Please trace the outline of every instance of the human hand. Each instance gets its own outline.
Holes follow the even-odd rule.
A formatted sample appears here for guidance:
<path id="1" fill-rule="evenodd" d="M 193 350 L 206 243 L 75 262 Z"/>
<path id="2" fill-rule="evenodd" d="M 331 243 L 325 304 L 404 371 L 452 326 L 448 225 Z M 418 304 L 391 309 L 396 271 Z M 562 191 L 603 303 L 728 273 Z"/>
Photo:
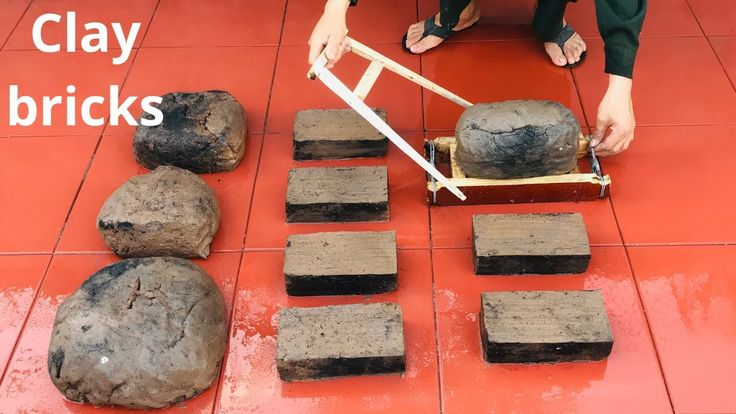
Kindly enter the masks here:
<path id="1" fill-rule="evenodd" d="M 332 68 L 337 63 L 348 50 L 346 18 L 346 15 L 349 4 L 348 0 L 328 0 L 323 14 L 314 29 L 308 43 L 310 47 L 308 62 L 313 65 L 324 49 L 328 62 L 326 68 Z"/>
<path id="2" fill-rule="evenodd" d="M 627 150 L 634 138 L 635 120 L 631 95 L 632 80 L 625 77 L 610 75 L 608 89 L 599 106 L 596 127 L 590 145 L 595 148 L 597 154 L 603 156 L 610 156 Z"/>

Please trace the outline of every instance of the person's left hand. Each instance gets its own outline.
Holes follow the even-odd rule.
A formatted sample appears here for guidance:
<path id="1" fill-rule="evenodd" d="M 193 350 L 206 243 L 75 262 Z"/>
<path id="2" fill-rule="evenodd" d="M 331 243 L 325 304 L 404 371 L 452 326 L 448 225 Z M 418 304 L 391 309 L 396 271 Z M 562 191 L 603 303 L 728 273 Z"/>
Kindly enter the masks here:
<path id="1" fill-rule="evenodd" d="M 610 75 L 609 87 L 599 106 L 596 125 L 591 144 L 595 149 L 598 156 L 609 156 L 617 154 L 628 149 L 634 138 L 635 121 L 631 91 L 631 79 L 614 75 Z"/>

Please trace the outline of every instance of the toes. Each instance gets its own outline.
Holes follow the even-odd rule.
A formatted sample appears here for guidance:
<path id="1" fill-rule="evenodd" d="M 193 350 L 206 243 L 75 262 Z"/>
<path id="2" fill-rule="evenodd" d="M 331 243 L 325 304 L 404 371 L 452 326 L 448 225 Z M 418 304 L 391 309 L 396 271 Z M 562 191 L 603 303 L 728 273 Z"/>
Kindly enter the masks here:
<path id="1" fill-rule="evenodd" d="M 438 37 L 430 35 L 410 46 L 410 49 L 413 53 L 420 54 L 439 45 L 444 40 Z"/>

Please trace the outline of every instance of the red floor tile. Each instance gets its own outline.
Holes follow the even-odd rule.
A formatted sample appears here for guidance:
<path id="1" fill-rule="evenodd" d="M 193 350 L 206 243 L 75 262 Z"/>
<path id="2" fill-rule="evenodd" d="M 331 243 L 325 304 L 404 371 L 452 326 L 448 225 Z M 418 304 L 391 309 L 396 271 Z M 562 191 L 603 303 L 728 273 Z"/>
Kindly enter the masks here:
<path id="1" fill-rule="evenodd" d="M 548 99 L 557 101 L 572 109 L 579 121 L 584 124 L 583 114 L 575 87 L 569 70 L 556 67 L 549 61 L 541 45 L 534 41 L 504 41 L 496 42 L 451 43 L 422 56 L 422 72 L 425 77 L 474 103 L 516 99 Z M 463 108 L 440 96 L 425 90 L 424 95 L 425 124 L 428 130 L 454 130 Z"/>
<path id="2" fill-rule="evenodd" d="M 409 1 L 381 0 L 363 1 L 356 7 L 351 8 L 347 16 L 347 24 L 350 36 L 365 44 L 399 43 L 408 26 L 416 21 L 416 3 Z M 301 0 L 289 2 L 286 13 L 282 45 L 306 45 L 311 34 L 324 9 L 325 2 L 321 0 Z"/>
<path id="3" fill-rule="evenodd" d="M 637 125 L 682 125 L 736 123 L 736 94 L 706 39 L 702 37 L 684 38 L 642 38 L 635 70 L 633 96 Z M 598 106 L 607 86 L 607 75 L 603 74 L 604 58 L 601 40 L 591 39 L 587 42 L 589 47 L 588 61 L 574 72 L 588 121 L 592 123 L 596 120 Z"/>
<path id="4" fill-rule="evenodd" d="M 308 48 L 304 46 L 288 46 L 280 48 L 274 83 L 267 127 L 267 132 L 292 132 L 295 111 L 305 109 L 334 108 L 348 108 L 346 104 L 318 80 L 309 80 L 306 75 L 309 69 L 308 60 Z M 420 89 L 417 85 L 386 70 L 381 75 L 365 102 L 370 106 L 386 108 L 389 123 L 396 131 L 422 131 L 421 98 Z M 335 67 L 334 74 L 350 88 L 355 87 L 368 65 L 368 61 L 353 54 L 349 54 Z M 373 46 L 374 49 L 415 72 L 419 72 L 419 58 L 405 53 L 398 44 Z"/>
<path id="5" fill-rule="evenodd" d="M 118 55 L 114 50 L 104 54 L 75 53 L 48 54 L 38 51 L 2 51 L 0 55 L 0 84 L 4 85 L 0 90 L 0 101 L 6 109 L 0 112 L 0 136 L 24 135 L 31 136 L 72 135 L 99 134 L 104 127 L 87 125 L 80 116 L 82 101 L 92 96 L 100 96 L 104 98 L 105 105 L 92 105 L 92 117 L 97 118 L 107 118 L 109 113 L 110 89 L 112 85 L 122 85 L 132 58 L 122 65 L 113 65 L 112 60 Z M 19 96 L 29 96 L 33 98 L 38 108 L 36 121 L 30 126 L 10 126 L 8 106 L 9 100 L 9 85 L 18 85 Z M 76 91 L 73 95 L 77 98 L 75 125 L 68 127 L 66 105 L 57 105 L 52 109 L 51 126 L 43 126 L 42 96 L 68 97 L 67 88 L 70 84 L 76 87 Z M 23 106 L 19 113 L 26 114 Z"/>
<path id="6" fill-rule="evenodd" d="M 679 413 L 736 413 L 736 397 L 733 392 L 733 385 L 736 380 L 736 355 L 733 351 L 736 347 L 736 282 L 733 277 L 733 270 L 736 263 L 736 247 L 704 246 L 690 247 L 628 248 L 635 276 L 639 283 L 644 306 L 647 313 L 675 411 Z"/>
<path id="7" fill-rule="evenodd" d="M 108 250 L 96 228 L 96 218 L 106 199 L 131 176 L 148 173 L 146 169 L 137 164 L 133 155 L 131 138 L 127 136 L 105 136 L 103 139 L 65 228 L 57 251 L 66 252 L 104 252 Z M 240 165 L 233 172 L 200 175 L 212 187 L 216 194 L 221 213 L 221 222 L 220 227 L 211 247 L 211 251 L 227 251 L 238 250 L 242 248 L 262 138 L 262 134 L 251 134 L 247 140 L 246 154 Z"/>
<path id="8" fill-rule="evenodd" d="M 276 55 L 276 47 L 246 47 L 240 48 L 228 47 L 205 48 L 141 49 L 128 78 L 121 99 L 130 96 L 160 96 L 171 92 L 190 91 L 199 91 L 216 89 L 230 92 L 246 110 L 247 126 L 250 132 L 262 132 Z M 134 132 L 134 128 L 126 124 L 118 127 L 108 126 L 105 132 L 109 134 L 126 134 Z M 134 107 L 131 112 L 135 118 L 141 115 L 140 107 Z"/>
<path id="9" fill-rule="evenodd" d="M 185 2 L 178 0 L 161 0 L 143 47 L 181 47 L 278 45 L 285 4 L 285 0 L 257 1 L 227 0 L 189 0 Z"/>
<path id="10" fill-rule="evenodd" d="M 660 244 L 681 243 L 719 243 L 736 241 L 736 218 L 731 207 L 736 201 L 736 188 L 731 184 L 736 178 L 736 172 L 732 165 L 730 152 L 722 149 L 731 147 L 736 130 L 736 126 L 711 126 L 707 127 L 654 127 L 638 128 L 637 138 L 628 151 L 618 156 L 606 159 L 606 167 L 615 184 L 612 188 L 613 205 L 625 244 L 654 243 Z"/>
<path id="11" fill-rule="evenodd" d="M 34 0 L 31 6 L 10 38 L 5 48 L 7 50 L 36 50 L 32 36 L 33 25 L 41 15 L 48 13 L 55 13 L 63 16 L 60 23 L 49 22 L 44 26 L 43 39 L 46 44 L 61 44 L 62 49 L 66 54 L 67 42 L 67 12 L 72 11 L 76 12 L 76 22 L 75 29 L 77 37 L 76 44 L 77 53 L 83 54 L 81 47 L 81 38 L 88 33 L 85 29 L 85 23 L 98 22 L 104 24 L 108 30 L 108 49 L 120 49 L 111 25 L 113 23 L 120 23 L 127 34 L 133 23 L 142 23 L 134 44 L 136 48 L 140 45 L 157 4 L 157 0 L 106 0 L 105 7 L 100 7 L 99 0 Z"/>
<path id="12" fill-rule="evenodd" d="M 218 412 L 225 413 L 265 412 L 282 413 L 361 413 L 365 412 L 400 413 L 439 413 L 439 402 L 433 317 L 431 263 L 429 250 L 416 251 L 400 251 L 398 256 L 399 274 L 399 290 L 394 293 L 364 297 L 316 297 L 288 298 L 285 293 L 283 274 L 283 252 L 254 252 L 245 254 L 238 286 L 229 353 L 220 390 Z M 275 362 L 278 311 L 284 307 L 297 307 L 376 302 L 399 302 L 403 312 L 407 358 L 407 372 L 403 375 L 353 377 L 309 382 L 283 383 L 278 379 Z"/>
<path id="13" fill-rule="evenodd" d="M 56 311 L 63 299 L 77 289 L 85 279 L 101 268 L 118 260 L 114 255 L 70 255 L 68 256 L 55 256 L 39 293 L 38 299 L 31 312 L 28 323 L 22 334 L 15 352 L 0 386 L 0 406 L 9 413 L 30 412 L 42 414 L 124 412 L 131 412 L 128 410 L 107 408 L 103 409 L 71 403 L 65 400 L 49 379 L 47 367 L 47 352 Z M 232 300 L 240 253 L 221 254 L 215 254 L 207 261 L 195 261 L 214 278 L 226 300 L 228 311 L 232 311 Z M 211 413 L 216 392 L 213 386 L 195 399 L 158 412 L 187 413 Z"/>
<path id="14" fill-rule="evenodd" d="M 688 0 L 700 24 L 707 35 L 736 35 L 736 25 L 733 24 L 736 20 L 736 3 L 730 0 Z"/>
<path id="15" fill-rule="evenodd" d="M 437 248 L 470 248 L 472 244 L 471 240 L 473 215 L 482 214 L 496 214 L 577 212 L 583 215 L 591 245 L 621 245 L 621 240 L 611 206 L 608 200 L 595 201 L 578 203 L 550 203 L 499 205 L 465 206 L 435 206 L 431 207 L 432 247 Z"/>
<path id="16" fill-rule="evenodd" d="M 31 307 L 34 296 L 48 264 L 51 256 L 41 256 L 29 255 L 27 256 L 0 256 L 0 373 L 3 372 L 10 357 L 27 315 Z"/>
<path id="17" fill-rule="evenodd" d="M 0 212 L 0 252 L 52 252 L 65 219 L 92 155 L 98 137 L 92 136 L 76 136 L 74 137 L 50 137 L 6 138 L 0 139 L 0 176 L 2 180 L 0 187 L 0 198 L 2 205 Z"/>
<path id="18" fill-rule="evenodd" d="M 583 276 L 542 276 L 480 277 L 473 275 L 471 250 L 432 250 L 436 288 L 442 393 L 444 413 L 491 412 L 597 413 L 620 413 L 624 400 L 627 413 L 671 413 L 667 393 L 624 251 L 621 247 L 593 248 L 590 270 Z M 549 365 L 487 364 L 481 354 L 478 316 L 481 292 L 515 290 L 576 290 L 581 289 L 602 289 L 614 337 L 613 353 L 606 361 Z"/>
<path id="19" fill-rule="evenodd" d="M 725 69 L 732 83 L 736 88 L 736 37 L 711 37 L 709 40 L 715 51 L 721 63 Z"/>
<path id="20" fill-rule="evenodd" d="M 0 3 L 0 45 L 4 44 L 10 36 L 12 31 L 20 20 L 27 8 L 31 2 L 31 0 L 2 0 Z"/>
<path id="21" fill-rule="evenodd" d="M 265 138 L 263 154 L 260 166 L 246 241 L 246 249 L 285 248 L 288 235 L 324 231 L 383 231 L 396 230 L 398 248 L 429 248 L 428 207 L 426 203 L 426 184 L 423 171 L 398 149 L 390 146 L 388 158 L 361 159 L 341 161 L 296 162 L 292 160 L 292 136 L 268 134 Z M 377 223 L 287 224 L 285 209 L 288 173 L 291 168 L 333 166 L 361 166 L 363 165 L 388 165 L 389 179 L 389 204 L 390 222 Z M 409 142 L 419 151 L 423 141 L 422 135 L 415 133 L 402 135 Z"/>
<path id="22" fill-rule="evenodd" d="M 642 37 L 667 37 L 690 36 L 702 36 L 703 34 L 686 0 L 660 0 L 647 2 L 647 12 L 641 34 Z M 567 20 L 581 36 L 588 38 L 593 37 L 600 38 L 596 17 L 595 1 L 580 1 L 576 3 L 570 3 L 566 10 Z"/>

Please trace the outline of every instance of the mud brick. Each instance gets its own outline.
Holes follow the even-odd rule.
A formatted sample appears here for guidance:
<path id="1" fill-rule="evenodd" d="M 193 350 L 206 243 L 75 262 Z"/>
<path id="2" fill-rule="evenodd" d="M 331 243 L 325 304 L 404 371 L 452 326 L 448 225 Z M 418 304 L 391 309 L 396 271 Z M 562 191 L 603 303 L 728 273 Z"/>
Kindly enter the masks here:
<path id="1" fill-rule="evenodd" d="M 613 339 L 601 291 L 520 291 L 483 293 L 481 297 L 482 309 L 480 317 L 482 344 L 484 358 L 490 363 L 539 363 L 602 360 L 610 354 L 613 344 Z"/>
<path id="2" fill-rule="evenodd" d="M 305 110 L 297 112 L 295 117 L 293 143 L 295 160 L 342 159 L 364 157 L 381 157 L 386 154 L 388 146 L 388 139 L 361 117 L 358 113 L 351 109 L 328 109 L 326 110 Z M 386 122 L 386 112 L 382 109 L 377 109 L 376 114 Z"/>
<path id="3" fill-rule="evenodd" d="M 326 295 L 361 295 L 385 293 L 396 290 L 398 284 L 397 271 L 396 238 L 395 232 L 333 232 L 290 236 L 287 243 L 284 270 L 287 294 L 295 296 Z"/>
<path id="4" fill-rule="evenodd" d="M 544 274 L 577 274 L 585 272 L 590 260 L 590 248 L 582 215 L 575 213 L 563 213 L 561 214 L 517 214 L 477 215 L 473 217 L 473 237 L 475 273 L 479 275 Z"/>
<path id="5" fill-rule="evenodd" d="M 292 169 L 289 174 L 286 205 L 287 222 L 311 222 L 315 223 L 338 222 L 386 221 L 389 217 L 388 204 L 388 175 L 386 166 L 375 167 L 351 167 L 305 168 Z"/>
<path id="6" fill-rule="evenodd" d="M 378 303 L 304 308 L 282 308 L 279 317 L 277 345 L 277 368 L 280 378 L 285 381 L 300 381 L 342 376 L 400 373 L 405 371 L 405 354 L 402 313 L 399 305 L 391 303 Z"/>

